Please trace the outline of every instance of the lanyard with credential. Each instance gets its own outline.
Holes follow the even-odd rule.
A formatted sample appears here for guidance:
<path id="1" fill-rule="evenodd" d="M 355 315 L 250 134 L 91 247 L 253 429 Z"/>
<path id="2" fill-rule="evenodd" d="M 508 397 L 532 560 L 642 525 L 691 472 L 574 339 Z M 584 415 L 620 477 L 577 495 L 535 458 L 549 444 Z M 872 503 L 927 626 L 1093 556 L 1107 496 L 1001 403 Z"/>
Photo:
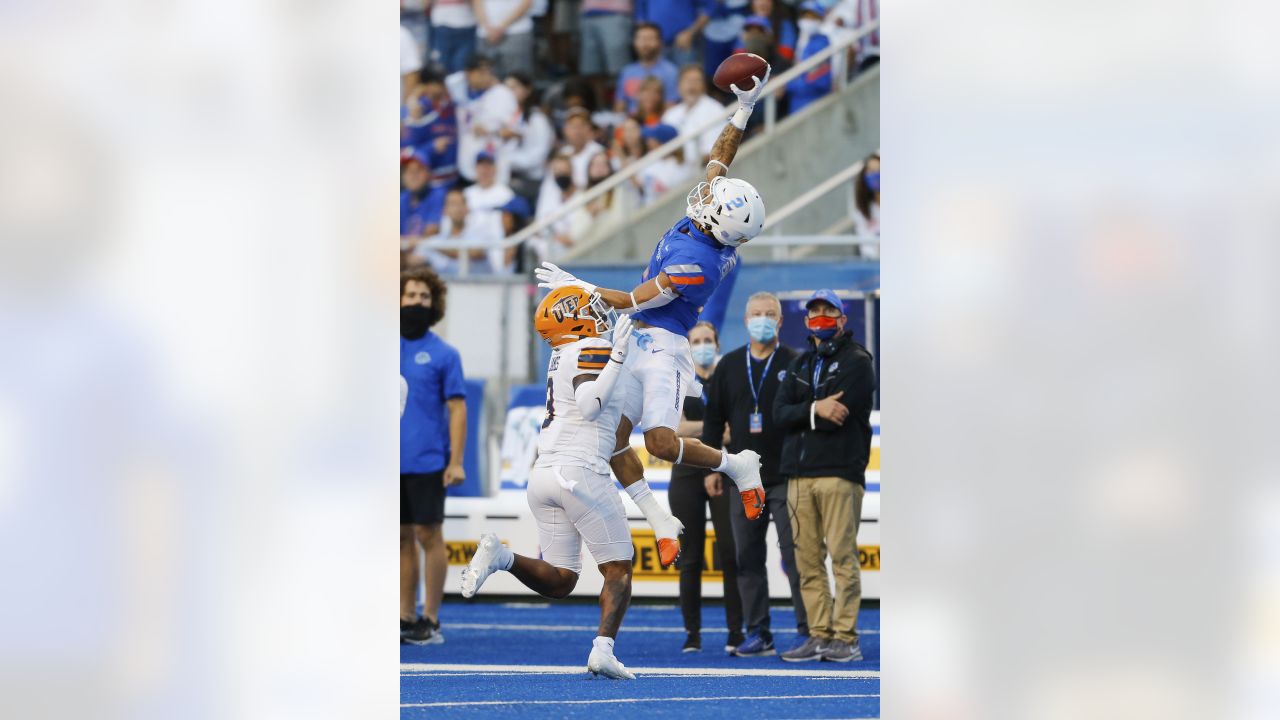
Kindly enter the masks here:
<path id="1" fill-rule="evenodd" d="M 751 377 L 752 357 L 749 349 L 745 353 L 748 384 L 751 390 L 753 398 L 753 411 L 749 417 L 749 432 L 754 434 L 763 433 L 763 426 L 762 415 L 759 410 L 759 395 L 763 389 L 763 385 L 768 376 L 768 371 L 773 358 L 776 353 L 776 349 L 768 357 L 762 370 L 759 387 L 757 388 Z"/>

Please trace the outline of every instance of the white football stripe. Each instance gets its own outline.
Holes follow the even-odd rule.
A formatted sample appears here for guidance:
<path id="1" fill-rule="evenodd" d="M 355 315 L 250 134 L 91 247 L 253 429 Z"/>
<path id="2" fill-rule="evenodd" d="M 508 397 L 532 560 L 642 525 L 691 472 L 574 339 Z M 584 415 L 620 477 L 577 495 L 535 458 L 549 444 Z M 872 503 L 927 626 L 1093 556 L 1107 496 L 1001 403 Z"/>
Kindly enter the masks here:
<path id="1" fill-rule="evenodd" d="M 751 676 L 774 677 L 819 677 L 880 678 L 880 670 L 823 670 L 751 668 L 707 668 L 629 667 L 628 669 L 637 674 L 696 676 L 721 676 L 736 677 Z M 586 674 L 585 665 L 506 665 L 401 663 L 400 673 L 427 673 L 431 672 L 537 674 Z"/>
<path id="2" fill-rule="evenodd" d="M 687 702 L 710 701 L 729 701 L 794 700 L 865 698 L 879 698 L 880 694 L 821 694 L 823 695 L 752 696 L 682 697 L 673 698 L 661 697 L 596 699 L 590 700 L 533 700 L 436 702 L 430 703 L 406 703 L 401 705 L 402 708 L 448 707 L 475 706 L 548 704 L 562 705 L 567 704 L 626 703 L 653 702 Z"/>

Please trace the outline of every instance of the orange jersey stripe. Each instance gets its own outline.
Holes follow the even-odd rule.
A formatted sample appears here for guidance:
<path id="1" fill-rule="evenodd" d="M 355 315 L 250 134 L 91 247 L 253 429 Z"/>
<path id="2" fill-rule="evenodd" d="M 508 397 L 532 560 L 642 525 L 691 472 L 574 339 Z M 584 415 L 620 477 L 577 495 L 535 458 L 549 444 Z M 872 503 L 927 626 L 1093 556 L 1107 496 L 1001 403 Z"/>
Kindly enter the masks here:
<path id="1" fill-rule="evenodd" d="M 579 361 L 578 366 L 579 369 L 590 370 L 601 370 L 605 368 L 608 362 L 599 363 Z"/>
<path id="2" fill-rule="evenodd" d="M 685 277 L 679 276 L 669 276 L 669 278 L 674 284 L 685 285 L 695 285 L 702 284 L 706 281 L 702 275 Z"/>

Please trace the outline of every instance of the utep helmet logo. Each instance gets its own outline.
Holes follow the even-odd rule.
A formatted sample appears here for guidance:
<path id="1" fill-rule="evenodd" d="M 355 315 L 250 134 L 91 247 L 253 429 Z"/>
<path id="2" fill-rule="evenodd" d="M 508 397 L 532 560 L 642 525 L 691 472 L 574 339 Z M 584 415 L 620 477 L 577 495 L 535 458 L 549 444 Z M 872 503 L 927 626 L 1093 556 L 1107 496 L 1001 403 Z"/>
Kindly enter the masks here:
<path id="1" fill-rule="evenodd" d="M 560 300 L 552 307 L 551 312 L 557 322 L 563 322 L 565 318 L 573 315 L 578 308 L 578 297 L 575 295 L 568 295 Z"/>

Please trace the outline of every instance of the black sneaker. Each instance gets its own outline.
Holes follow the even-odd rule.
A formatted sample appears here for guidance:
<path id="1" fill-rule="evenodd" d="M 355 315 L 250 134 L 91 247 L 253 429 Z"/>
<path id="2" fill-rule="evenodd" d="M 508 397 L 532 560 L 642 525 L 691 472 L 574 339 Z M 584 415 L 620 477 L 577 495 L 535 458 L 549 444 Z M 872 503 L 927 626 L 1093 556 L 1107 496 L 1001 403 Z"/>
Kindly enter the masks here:
<path id="1" fill-rule="evenodd" d="M 685 653 L 700 652 L 701 648 L 700 634 L 695 632 L 691 633 L 687 633 L 687 637 L 681 651 Z"/>
<path id="2" fill-rule="evenodd" d="M 732 630 L 729 634 L 725 647 L 725 652 L 728 653 L 733 654 L 736 649 L 745 642 L 745 637 L 741 630 Z"/>
<path id="3" fill-rule="evenodd" d="M 426 624 L 430 631 L 430 637 L 425 644 L 440 644 L 444 643 L 445 639 L 441 631 L 441 627 L 438 621 L 429 619 L 424 617 L 422 621 Z"/>
<path id="4" fill-rule="evenodd" d="M 420 617 L 413 622 L 408 622 L 401 619 L 401 642 L 416 645 L 424 645 L 432 642 L 433 631 L 430 624 L 423 618 Z"/>

